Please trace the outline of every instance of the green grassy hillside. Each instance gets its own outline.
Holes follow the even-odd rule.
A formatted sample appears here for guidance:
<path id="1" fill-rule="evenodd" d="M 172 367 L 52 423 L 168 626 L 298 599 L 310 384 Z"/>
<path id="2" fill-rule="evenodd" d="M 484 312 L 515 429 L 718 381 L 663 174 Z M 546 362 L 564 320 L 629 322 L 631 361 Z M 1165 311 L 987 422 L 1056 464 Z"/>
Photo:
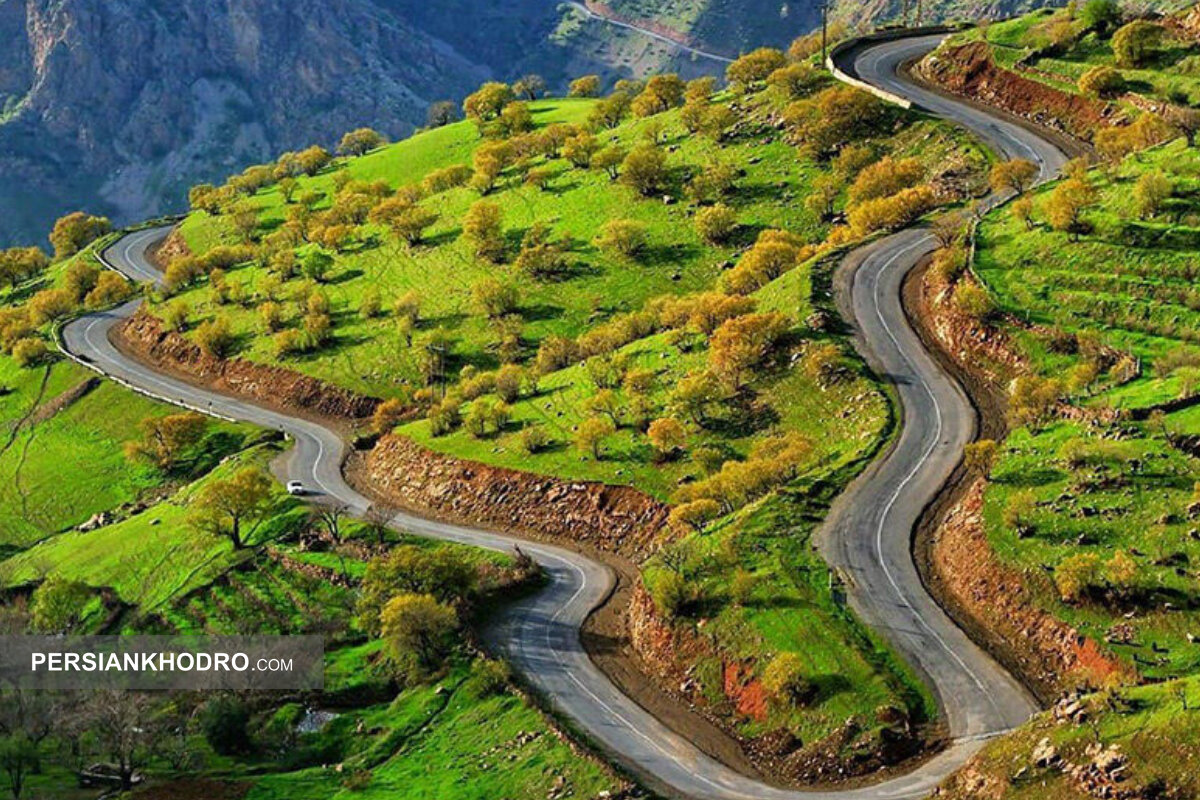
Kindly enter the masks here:
<path id="1" fill-rule="evenodd" d="M 1190 104 L 1200 101 L 1200 47 L 1195 40 L 1170 28 L 1162 28 L 1157 43 L 1146 55 L 1132 62 L 1117 55 L 1114 50 L 1114 35 L 1124 20 L 1096 24 L 1081 3 L 1073 15 L 1068 9 L 1047 9 L 995 23 L 956 36 L 951 42 L 986 41 L 990 46 L 997 63 L 1025 76 L 1071 93 L 1094 96 L 1078 83 L 1084 74 L 1095 67 L 1115 68 L 1125 83 L 1122 89 L 1161 101 Z M 1119 98 L 1118 103 L 1125 111 L 1136 113 L 1137 107 Z M 1169 11 L 1174 3 L 1161 11 Z"/>
<path id="2" fill-rule="evenodd" d="M 1195 717 L 1200 706 L 1200 681 L 1192 678 L 1163 684 L 1113 691 L 1085 697 L 1073 708 L 1065 704 L 1056 713 L 1044 713 L 1015 732 L 988 745 L 983 752 L 940 789 L 937 796 L 951 799 L 986 798 L 993 800 L 1083 800 L 1100 796 L 1159 797 L 1192 797 L 1200 793 L 1197 770 L 1200 748 Z"/>
<path id="3" fill-rule="evenodd" d="M 1037 213 L 1032 229 L 1010 212 L 997 213 L 980 227 L 977 274 L 992 290 L 999 305 L 1030 325 L 1012 331 L 1034 374 L 1064 401 L 1081 407 L 1092 423 L 1064 421 L 1022 407 L 1026 415 L 1001 449 L 986 496 L 985 521 L 1000 558 L 1023 573 L 1039 602 L 1117 655 L 1144 676 L 1158 678 L 1194 673 L 1200 662 L 1188 634 L 1197 622 L 1197 582 L 1190 566 L 1200 554 L 1194 535 L 1196 488 L 1200 465 L 1188 436 L 1195 432 L 1196 306 L 1192 284 L 1197 245 L 1190 241 L 1195 214 L 1193 196 L 1200 155 L 1178 140 L 1087 175 L 1096 197 L 1083 216 L 1090 231 L 1074 243 L 1072 234 L 1052 230 Z M 1142 217 L 1137 210 L 1138 183 L 1147 174 L 1163 177 L 1172 187 L 1160 210 Z M 1048 187 L 1034 195 L 1034 209 L 1047 209 L 1058 188 Z M 1077 572 L 1083 587 L 1072 586 Z"/>
<path id="4" fill-rule="evenodd" d="M 205 347 L 215 324 L 227 328 L 226 351 L 241 358 L 288 367 L 355 390 L 395 400 L 417 420 L 377 419 L 381 433 L 393 430 L 439 452 L 528 472 L 629 485 L 675 505 L 679 512 L 662 539 L 672 552 L 645 563 L 644 581 L 660 613 L 681 631 L 701 635 L 706 652 L 687 656 L 696 701 L 707 704 L 738 733 L 752 738 L 786 728 L 806 744 L 819 742 L 855 718 L 844 752 L 875 747 L 880 730 L 900 718 L 928 722 L 934 705 L 916 680 L 834 600 L 826 567 L 812 551 L 808 537 L 838 491 L 871 459 L 893 428 L 887 398 L 851 350 L 832 305 L 830 278 L 843 246 L 977 191 L 988 156 L 961 132 L 916 114 L 900 114 L 804 65 L 767 53 L 782 69 L 765 85 L 761 76 L 724 95 L 668 77 L 603 98 L 510 103 L 496 120 L 448 124 L 280 185 L 267 176 L 261 189 L 245 175 L 203 197 L 179 230 L 194 254 L 170 267 L 177 285 L 151 309 Z M 791 663 L 815 689 L 796 704 L 762 687 L 772 662 Z M 383 211 L 399 208 L 430 223 L 411 244 L 384 223 Z M 750 706 L 732 701 L 720 666 L 734 658 L 745 664 Z M 485 253 L 471 221 L 485 203 L 495 204 L 500 231 Z M 732 217 L 737 228 L 726 235 L 704 236 L 697 222 L 719 213 Z M 312 296 L 333 330 L 320 341 L 311 333 Z M 635 233 L 624 253 L 603 238 L 613 224 Z M 663 163 L 651 181 L 639 183 L 638 157 Z M 280 337 L 309 342 L 299 355 L 280 352 Z M 261 307 L 269 301 L 276 316 L 269 334 Z M 506 127 L 529 111 L 525 133 Z M 580 141 L 589 144 L 592 163 L 577 154 Z M 597 119 L 617 105 L 609 124 Z"/>

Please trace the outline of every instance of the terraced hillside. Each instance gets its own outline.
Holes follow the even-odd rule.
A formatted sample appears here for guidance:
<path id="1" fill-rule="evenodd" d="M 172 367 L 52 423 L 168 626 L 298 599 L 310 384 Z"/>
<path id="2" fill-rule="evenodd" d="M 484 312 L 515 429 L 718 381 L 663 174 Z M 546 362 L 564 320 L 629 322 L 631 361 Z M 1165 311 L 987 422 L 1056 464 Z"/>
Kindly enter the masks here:
<path id="1" fill-rule="evenodd" d="M 651 543 L 610 545 L 643 566 L 634 607 L 671 644 L 653 667 L 671 687 L 686 672 L 688 697 L 725 728 L 756 739 L 786 730 L 795 743 L 874 750 L 895 730 L 917 731 L 933 710 L 918 682 L 842 606 L 807 538 L 838 490 L 865 465 L 893 429 L 886 397 L 850 351 L 832 305 L 830 275 L 842 247 L 978 190 L 987 156 L 961 133 L 918 115 L 900 114 L 857 92 L 832 86 L 820 70 L 762 51 L 730 68 L 740 88 L 717 95 L 711 83 L 666 76 L 622 87 L 609 97 L 522 101 L 491 85 L 466 102 L 479 119 L 441 127 L 277 183 L 255 186 L 253 168 L 224 188 L 203 187 L 172 246 L 179 253 L 168 269 L 169 291 L 149 306 L 159 322 L 137 322 L 139 330 L 176 329 L 186 341 L 227 358 L 294 370 L 385 401 L 370 424 L 385 440 L 368 458 L 375 476 L 422 472 L 424 464 L 378 462 L 416 451 L 396 437 L 439 453 L 530 474 L 625 485 L 673 506 L 670 528 Z M 807 689 L 792 702 L 768 686 L 770 668 L 803 676 Z M 390 499 L 423 505 L 434 498 L 409 494 Z M 656 647 L 644 636 L 635 643 L 650 654 Z"/>

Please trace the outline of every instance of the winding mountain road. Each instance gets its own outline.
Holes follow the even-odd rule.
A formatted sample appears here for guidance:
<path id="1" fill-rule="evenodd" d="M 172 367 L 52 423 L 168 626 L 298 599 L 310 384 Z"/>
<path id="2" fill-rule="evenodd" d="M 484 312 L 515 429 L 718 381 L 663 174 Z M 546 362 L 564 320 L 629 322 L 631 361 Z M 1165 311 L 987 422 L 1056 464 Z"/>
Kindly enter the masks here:
<path id="1" fill-rule="evenodd" d="M 922 797 L 992 736 L 1024 721 L 1035 709 L 1034 701 L 1018 683 L 959 630 L 925 591 L 911 556 L 911 536 L 917 517 L 947 479 L 973 432 L 974 414 L 958 385 L 941 370 L 909 326 L 900 303 L 900 284 L 905 274 L 935 246 L 927 230 L 912 229 L 884 238 L 847 256 L 838 278 L 845 287 L 844 310 L 856 325 L 859 346 L 874 368 L 895 383 L 902 404 L 903 426 L 897 441 L 836 503 L 818 538 L 826 558 L 847 576 L 850 601 L 855 611 L 913 664 L 934 689 L 946 717 L 951 744 L 911 772 L 868 787 L 839 790 L 801 791 L 777 788 L 738 773 L 700 751 L 621 692 L 590 659 L 580 643 L 580 626 L 613 586 L 609 568 L 567 549 L 522 540 L 520 547 L 543 565 L 550 579 L 544 590 L 507 608 L 486 635 L 520 673 L 597 744 L 650 785 L 666 794 L 713 800 L 863 800 Z M 362 514 L 369 502 L 345 483 L 341 470 L 346 445 L 336 431 L 176 380 L 123 355 L 110 343 L 109 332 L 136 310 L 139 300 L 113 310 L 84 316 L 63 327 L 62 338 L 66 353 L 107 375 L 167 402 L 286 431 L 295 440 L 286 475 Z M 1020 125 L 917 87 L 900 74 L 899 64 L 936 46 L 940 36 L 928 36 L 868 44 L 847 53 L 840 68 L 973 130 L 1001 154 L 1031 158 L 1048 178 L 1066 159 L 1052 144 Z M 137 280 L 159 280 L 146 251 L 168 233 L 168 227 L 129 234 L 103 253 L 109 265 Z M 400 513 L 392 520 L 397 527 L 425 536 L 510 551 L 515 541 L 504 535 Z"/>

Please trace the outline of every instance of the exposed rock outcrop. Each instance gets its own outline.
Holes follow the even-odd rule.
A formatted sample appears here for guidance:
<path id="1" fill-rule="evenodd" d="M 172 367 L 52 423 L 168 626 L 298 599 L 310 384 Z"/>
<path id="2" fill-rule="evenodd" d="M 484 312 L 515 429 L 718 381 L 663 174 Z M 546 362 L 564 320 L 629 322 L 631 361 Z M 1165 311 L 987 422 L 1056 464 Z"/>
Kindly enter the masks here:
<path id="1" fill-rule="evenodd" d="M 178 333 L 165 331 L 157 318 L 142 309 L 112 333 L 118 347 L 144 362 L 184 378 L 201 382 L 217 390 L 240 395 L 276 407 L 281 407 L 338 421 L 352 422 L 370 417 L 381 400 L 364 396 L 293 371 L 234 358 L 224 359 L 205 354 L 200 348 Z"/>
<path id="2" fill-rule="evenodd" d="M 1111 124 L 1115 114 L 1108 104 L 1065 92 L 995 65 L 986 42 L 973 42 L 939 49 L 916 65 L 916 73 L 937 87 L 998 108 L 1042 126 L 1089 141 L 1097 129 Z"/>
<path id="3" fill-rule="evenodd" d="M 539 538 L 559 539 L 598 550 L 616 553 L 636 562 L 642 559 L 665 522 L 669 507 L 634 489 L 589 482 L 571 482 L 455 458 L 427 450 L 404 436 L 387 435 L 365 456 L 364 476 L 374 491 L 399 506 L 426 511 L 440 518 L 481 525 Z"/>
<path id="4" fill-rule="evenodd" d="M 1019 660 L 1023 674 L 1036 684 L 1043 696 L 1054 696 L 1081 684 L 1102 685 L 1112 676 L 1127 674 L 1126 666 L 1068 625 L 1035 605 L 1019 573 L 1001 564 L 987 539 L 982 520 L 984 480 L 973 481 L 959 501 L 949 510 L 935 534 L 932 549 L 934 567 L 942 584 L 951 594 L 957 605 L 1000 642 L 1004 650 Z"/>

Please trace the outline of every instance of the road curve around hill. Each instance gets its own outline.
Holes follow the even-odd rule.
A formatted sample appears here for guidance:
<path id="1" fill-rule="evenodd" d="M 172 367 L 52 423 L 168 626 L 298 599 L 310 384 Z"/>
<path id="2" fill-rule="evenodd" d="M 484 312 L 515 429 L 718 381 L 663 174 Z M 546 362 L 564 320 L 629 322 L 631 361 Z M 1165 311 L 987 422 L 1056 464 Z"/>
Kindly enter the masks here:
<path id="1" fill-rule="evenodd" d="M 544 590 L 505 609 L 486 635 L 519 672 L 595 743 L 657 790 L 670 795 L 719 800 L 859 800 L 921 797 L 975 752 L 986 738 L 1022 722 L 1036 707 L 1020 685 L 958 629 L 925 591 L 911 557 L 911 533 L 919 514 L 943 484 L 972 433 L 973 412 L 958 386 L 940 369 L 909 326 L 900 303 L 900 280 L 934 246 L 928 233 L 915 228 L 889 236 L 849 255 L 839 277 L 849 287 L 847 308 L 858 330 L 860 347 L 877 370 L 895 383 L 903 408 L 903 427 L 897 441 L 837 502 L 819 537 L 826 557 L 847 576 L 850 601 L 859 615 L 903 654 L 930 682 L 946 715 L 951 744 L 911 772 L 868 787 L 839 790 L 802 791 L 777 788 L 740 774 L 706 755 L 622 693 L 591 661 L 580 643 L 580 626 L 613 587 L 609 568 L 567 549 L 522 540 L 520 547 L 544 565 L 550 580 Z M 120 353 L 109 340 L 110 330 L 137 310 L 138 300 L 76 319 L 61 330 L 66 353 L 111 377 L 165 401 L 287 432 L 295 441 L 285 475 L 361 514 L 369 502 L 345 483 L 341 469 L 346 446 L 339 434 L 311 421 L 283 414 L 171 378 Z M 1001 153 L 1034 159 L 1048 177 L 1065 159 L 1055 147 L 1019 125 L 918 88 L 899 75 L 898 65 L 936 45 L 937 36 L 874 44 L 848 53 L 843 69 L 974 130 Z M 109 265 L 137 280 L 159 280 L 146 252 L 170 230 L 162 227 L 131 233 L 103 252 Z M 497 533 L 401 514 L 393 524 L 416 534 L 508 551 L 516 540 Z"/>

